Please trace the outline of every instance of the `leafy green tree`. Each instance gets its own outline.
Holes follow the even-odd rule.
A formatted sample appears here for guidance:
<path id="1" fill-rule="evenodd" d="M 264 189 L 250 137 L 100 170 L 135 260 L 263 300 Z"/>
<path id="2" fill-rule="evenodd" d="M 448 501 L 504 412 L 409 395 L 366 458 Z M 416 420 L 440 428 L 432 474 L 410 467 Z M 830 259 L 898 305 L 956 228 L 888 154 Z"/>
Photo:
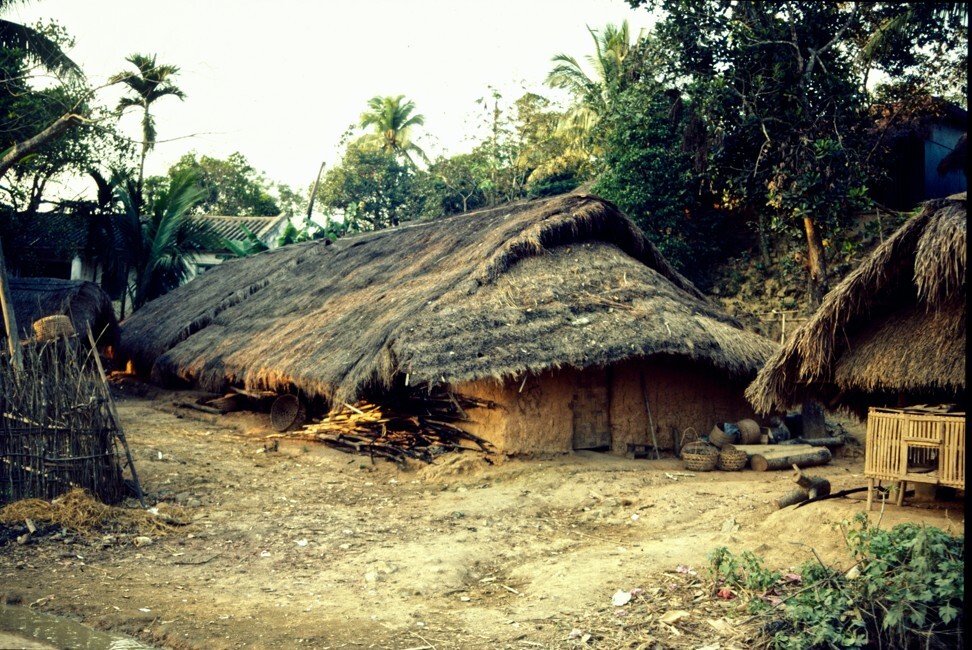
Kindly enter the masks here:
<path id="1" fill-rule="evenodd" d="M 671 262 L 681 271 L 698 280 L 698 272 L 706 266 L 712 248 L 711 231 L 704 227 L 702 216 L 692 191 L 693 183 L 692 156 L 681 146 L 688 116 L 682 105 L 684 100 L 676 93 L 666 93 L 658 84 L 644 83 L 630 86 L 616 98 L 611 110 L 600 121 L 598 128 L 604 131 L 603 171 L 592 188 L 593 192 L 614 202 L 633 219 Z"/>
<path id="2" fill-rule="evenodd" d="M 143 215 L 140 210 L 140 200 L 137 195 L 137 184 L 130 183 L 117 194 L 125 209 L 122 232 L 126 246 L 122 254 L 134 276 L 129 289 L 134 310 L 175 288 L 190 278 L 193 270 L 192 262 L 200 253 L 217 248 L 221 242 L 204 221 L 191 218 L 192 207 L 205 197 L 205 191 L 190 172 L 185 172 L 172 178 L 167 189 L 161 193 L 148 213 Z"/>
<path id="3" fill-rule="evenodd" d="M 169 171 L 169 177 L 173 178 L 188 171 L 196 175 L 200 185 L 208 192 L 203 200 L 197 203 L 193 209 L 193 214 L 205 214 L 239 216 L 276 216 L 282 212 L 271 192 L 270 183 L 252 167 L 241 153 L 232 153 L 224 160 L 203 155 L 199 158 L 192 152 L 183 156 Z"/>
<path id="4" fill-rule="evenodd" d="M 550 100 L 535 93 L 527 92 L 514 102 L 515 120 L 515 135 L 518 145 L 517 166 L 521 168 L 526 179 L 524 189 L 528 195 L 545 196 L 569 191 L 591 176 L 593 171 L 591 158 L 572 145 L 570 138 L 559 127 L 565 117 L 564 113 L 553 109 Z"/>
<path id="5" fill-rule="evenodd" d="M 302 214 L 306 211 L 309 200 L 308 195 L 303 195 L 286 184 L 279 182 L 276 186 L 277 200 L 281 213 L 291 217 Z"/>
<path id="6" fill-rule="evenodd" d="M 414 167 L 413 153 L 426 162 L 428 158 L 422 149 L 412 140 L 412 132 L 415 127 L 424 125 L 424 116 L 414 113 L 415 105 L 413 101 L 405 101 L 405 95 L 396 96 L 374 96 L 368 103 L 369 109 L 360 116 L 360 127 L 373 129 L 372 133 L 363 137 L 362 143 L 379 148 L 382 152 L 401 157 Z"/>
<path id="7" fill-rule="evenodd" d="M 608 24 L 602 30 L 588 29 L 594 43 L 594 53 L 585 57 L 593 73 L 588 73 L 583 65 L 573 56 L 563 53 L 557 55 L 553 58 L 554 66 L 546 78 L 547 86 L 568 90 L 575 99 L 575 103 L 560 122 L 561 132 L 567 136 L 573 148 L 577 150 L 576 156 L 596 155 L 599 151 L 598 144 L 594 138 L 595 126 L 611 105 L 615 92 L 621 89 L 629 55 L 633 52 L 629 25 L 625 19 L 620 26 Z"/>
<path id="8" fill-rule="evenodd" d="M 110 83 L 120 83 L 128 87 L 132 94 L 119 100 L 118 110 L 123 111 L 131 106 L 142 110 L 142 131 L 141 156 L 137 181 L 140 189 L 143 183 L 145 159 L 148 152 L 154 148 L 157 135 L 154 118 L 151 113 L 151 106 L 162 97 L 173 96 L 181 100 L 185 98 L 184 92 L 174 84 L 173 79 L 179 72 L 178 66 L 157 63 L 157 56 L 138 53 L 133 53 L 125 59 L 136 68 L 136 72 L 121 72 L 111 78 Z"/>
<path id="9" fill-rule="evenodd" d="M 61 43 L 42 30 L 10 21 L 2 18 L 3 14 L 13 6 L 22 3 L 22 0 L 0 0 L 0 49 L 14 49 L 24 53 L 27 58 L 39 64 L 48 70 L 74 80 L 83 79 L 83 74 L 79 66 L 66 55 Z"/>
<path id="10" fill-rule="evenodd" d="M 396 225 L 412 217 L 407 208 L 412 196 L 412 166 L 392 154 L 359 141 L 349 143 L 339 165 L 327 171 L 324 177 L 320 191 L 320 202 L 324 206 L 342 214 L 345 226 L 349 230 L 376 230 Z"/>
<path id="11" fill-rule="evenodd" d="M 828 288 L 826 241 L 841 230 L 851 212 L 866 203 L 867 156 L 872 121 L 869 114 L 870 97 L 865 84 L 871 68 L 893 73 L 929 71 L 937 53 L 945 53 L 963 38 L 952 29 L 940 31 L 925 20 L 921 38 L 911 31 L 913 41 L 896 48 L 867 46 L 878 29 L 906 9 L 893 3 L 780 2 L 764 3 L 727 0 L 629 0 L 633 6 L 646 5 L 663 14 L 655 29 L 661 52 L 668 53 L 666 76 L 688 101 L 693 124 L 705 125 L 684 143 L 693 150 L 698 170 L 721 205 L 754 216 L 764 256 L 768 260 L 766 240 L 773 232 L 804 240 L 812 302 L 818 303 Z"/>

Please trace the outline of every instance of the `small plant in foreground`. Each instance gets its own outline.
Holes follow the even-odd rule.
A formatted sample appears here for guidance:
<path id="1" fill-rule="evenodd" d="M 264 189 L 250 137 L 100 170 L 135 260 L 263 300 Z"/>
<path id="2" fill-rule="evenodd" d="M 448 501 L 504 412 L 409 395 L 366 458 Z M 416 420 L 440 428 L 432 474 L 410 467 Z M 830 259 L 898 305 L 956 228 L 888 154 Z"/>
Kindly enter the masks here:
<path id="1" fill-rule="evenodd" d="M 909 523 L 885 530 L 869 524 L 866 513 L 859 513 L 852 523 L 841 524 L 854 565 L 847 571 L 834 569 L 818 561 L 805 563 L 792 575 L 768 571 L 758 557 L 746 551 L 737 557 L 725 548 L 717 548 L 709 554 L 710 572 L 717 588 L 730 589 L 747 599 L 747 611 L 775 618 L 763 628 L 771 635 L 768 646 L 784 650 L 807 650 L 829 648 L 915 648 L 938 649 L 963 647 L 964 540 L 932 526 Z"/>

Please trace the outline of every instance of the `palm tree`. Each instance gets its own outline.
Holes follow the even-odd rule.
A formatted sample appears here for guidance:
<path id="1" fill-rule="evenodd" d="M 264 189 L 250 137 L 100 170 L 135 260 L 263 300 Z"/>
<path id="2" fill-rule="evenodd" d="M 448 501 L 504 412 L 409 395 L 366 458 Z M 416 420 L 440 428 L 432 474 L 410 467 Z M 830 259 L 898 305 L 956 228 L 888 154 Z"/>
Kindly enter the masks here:
<path id="1" fill-rule="evenodd" d="M 402 156 L 414 167 L 414 162 L 409 154 L 414 153 L 427 162 L 427 156 L 411 139 L 412 127 L 424 125 L 424 115 L 413 113 L 415 106 L 413 101 L 404 101 L 404 95 L 384 97 L 376 96 L 368 101 L 369 110 L 361 114 L 360 123 L 361 128 L 374 127 L 374 132 L 364 137 L 365 142 L 369 143 L 388 153 Z"/>
<path id="2" fill-rule="evenodd" d="M 121 112 L 130 107 L 137 107 L 143 110 L 142 126 L 143 136 L 138 181 L 138 186 L 141 190 L 143 180 L 146 155 L 154 147 L 156 140 L 155 120 L 150 111 L 151 105 L 160 98 L 171 95 L 177 97 L 181 100 L 185 98 L 183 91 L 173 84 L 172 79 L 179 72 L 179 68 L 173 65 L 157 64 L 155 55 L 149 55 L 134 53 L 125 59 L 137 68 L 137 73 L 122 72 L 115 75 L 110 79 L 110 83 L 121 83 L 129 87 L 133 94 L 120 100 L 117 108 Z"/>
<path id="3" fill-rule="evenodd" d="M 194 173 L 187 171 L 178 174 L 170 180 L 169 187 L 160 193 L 146 217 L 141 217 L 137 189 L 130 184 L 117 193 L 125 209 L 121 230 L 125 246 L 125 260 L 135 276 L 130 287 L 133 310 L 177 287 L 192 276 L 192 260 L 201 252 L 219 247 L 221 240 L 203 221 L 194 219 L 189 215 L 191 208 L 206 196 L 206 190 L 201 187 Z"/>
<path id="4" fill-rule="evenodd" d="M 28 57 L 50 71 L 73 80 L 81 79 L 83 75 L 79 66 L 68 57 L 61 49 L 58 44 L 43 34 L 32 28 L 0 18 L 0 47 L 20 49 L 26 53 Z M 26 0 L 0 0 L 0 14 L 4 13 L 7 9 L 16 4 L 23 4 Z"/>
<path id="5" fill-rule="evenodd" d="M 565 89 L 573 95 L 577 103 L 568 111 L 560 126 L 560 131 L 579 147 L 588 138 L 594 127 L 610 106 L 612 93 L 623 79 L 625 62 L 632 50 L 629 26 L 626 20 L 619 26 L 608 24 L 600 31 L 588 28 L 595 45 L 595 53 L 585 58 L 593 69 L 593 77 L 588 74 L 575 57 L 562 53 L 557 55 L 551 60 L 556 64 L 547 76 L 546 83 L 549 87 Z"/>

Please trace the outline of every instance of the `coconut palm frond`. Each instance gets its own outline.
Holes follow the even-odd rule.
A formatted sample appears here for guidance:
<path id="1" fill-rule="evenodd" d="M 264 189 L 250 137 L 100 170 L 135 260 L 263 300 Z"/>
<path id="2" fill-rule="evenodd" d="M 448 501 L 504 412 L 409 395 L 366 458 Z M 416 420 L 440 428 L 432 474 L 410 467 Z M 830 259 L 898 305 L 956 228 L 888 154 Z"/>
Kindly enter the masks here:
<path id="1" fill-rule="evenodd" d="M 84 76 L 79 66 L 65 54 L 58 44 L 43 34 L 29 27 L 0 18 L 0 47 L 23 50 L 29 58 L 37 62 L 47 69 L 72 80 L 82 80 Z"/>

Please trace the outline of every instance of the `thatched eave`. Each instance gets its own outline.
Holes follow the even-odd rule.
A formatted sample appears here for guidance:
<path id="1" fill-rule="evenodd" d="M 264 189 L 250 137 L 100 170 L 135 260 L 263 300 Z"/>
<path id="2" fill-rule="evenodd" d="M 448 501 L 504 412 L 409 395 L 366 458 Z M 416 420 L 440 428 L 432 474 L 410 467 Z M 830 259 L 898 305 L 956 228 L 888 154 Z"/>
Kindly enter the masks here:
<path id="1" fill-rule="evenodd" d="M 837 393 L 862 395 L 895 392 L 906 394 L 965 394 L 966 198 L 965 194 L 929 202 L 826 296 L 819 310 L 770 359 L 745 394 L 757 411 L 764 413 L 786 409 L 808 397 L 820 397 L 825 391 L 812 389 L 816 386 L 832 387 Z"/>
<path id="2" fill-rule="evenodd" d="M 408 375 L 411 383 L 456 383 L 489 377 L 500 378 L 564 367 L 585 367 L 662 354 L 704 361 L 727 375 L 749 378 L 770 354 L 774 344 L 742 329 L 672 268 L 632 222 L 608 202 L 591 196 L 567 195 L 340 239 L 332 245 L 311 241 L 228 262 L 140 309 L 123 325 L 122 350 L 161 381 L 174 377 L 215 391 L 229 384 L 283 391 L 294 388 L 334 402 L 350 400 L 369 390 L 385 390 Z"/>

